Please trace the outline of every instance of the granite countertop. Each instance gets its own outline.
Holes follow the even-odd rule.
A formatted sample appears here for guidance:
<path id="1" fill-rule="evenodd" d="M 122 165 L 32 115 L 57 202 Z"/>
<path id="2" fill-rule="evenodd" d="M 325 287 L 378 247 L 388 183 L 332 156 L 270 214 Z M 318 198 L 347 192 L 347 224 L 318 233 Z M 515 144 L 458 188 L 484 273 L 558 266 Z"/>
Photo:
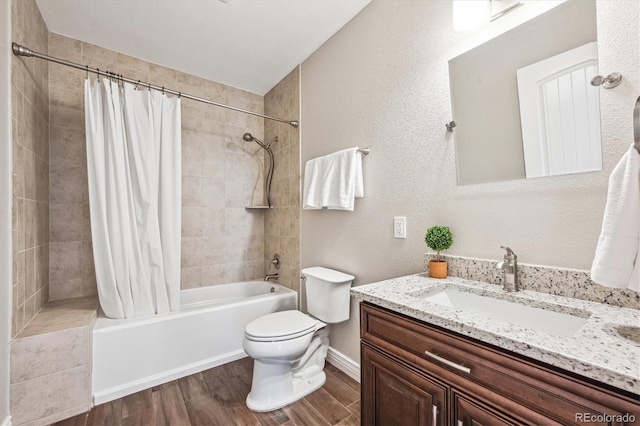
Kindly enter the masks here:
<path id="1" fill-rule="evenodd" d="M 640 324 L 640 310 L 631 309 L 526 290 L 515 293 L 504 292 L 500 286 L 453 277 L 442 279 L 429 278 L 426 274 L 415 274 L 351 288 L 351 295 L 359 301 L 366 301 L 416 319 L 424 321 L 496 346 L 613 386 L 640 395 L 640 342 L 636 333 Z M 527 305 L 588 318 L 585 324 L 571 337 L 560 337 L 492 319 L 482 315 L 426 301 L 424 297 L 447 287 L 520 303 Z M 615 329 L 622 325 L 630 339 L 622 338 Z"/>

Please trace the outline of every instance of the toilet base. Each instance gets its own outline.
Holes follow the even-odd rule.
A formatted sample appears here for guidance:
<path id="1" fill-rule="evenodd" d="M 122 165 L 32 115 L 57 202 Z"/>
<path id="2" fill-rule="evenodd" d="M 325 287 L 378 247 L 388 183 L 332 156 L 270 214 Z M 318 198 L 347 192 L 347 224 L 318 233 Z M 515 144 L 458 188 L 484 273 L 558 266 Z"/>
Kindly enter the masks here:
<path id="1" fill-rule="evenodd" d="M 253 390 L 249 393 L 246 399 L 246 406 L 253 411 L 260 412 L 266 412 L 276 410 L 292 403 L 298 400 L 320 388 L 326 382 L 326 375 L 324 371 L 319 371 L 318 373 L 308 378 L 289 378 L 285 379 L 286 385 L 284 390 L 281 386 L 281 392 L 274 393 L 265 398 L 264 393 L 262 396 L 254 394 Z M 291 375 L 290 369 L 288 374 Z"/>

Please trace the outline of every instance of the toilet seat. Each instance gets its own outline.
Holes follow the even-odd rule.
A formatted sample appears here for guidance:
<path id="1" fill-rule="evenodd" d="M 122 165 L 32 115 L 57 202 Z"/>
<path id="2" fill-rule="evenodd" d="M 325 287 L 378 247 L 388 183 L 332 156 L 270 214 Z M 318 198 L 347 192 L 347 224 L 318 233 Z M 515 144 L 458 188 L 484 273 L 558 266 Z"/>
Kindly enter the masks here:
<path id="1" fill-rule="evenodd" d="M 259 318 L 249 323 L 245 330 L 245 337 L 249 340 L 261 342 L 268 342 L 289 340 L 297 338 L 314 332 L 324 324 L 297 310 L 290 310 L 273 313 Z"/>

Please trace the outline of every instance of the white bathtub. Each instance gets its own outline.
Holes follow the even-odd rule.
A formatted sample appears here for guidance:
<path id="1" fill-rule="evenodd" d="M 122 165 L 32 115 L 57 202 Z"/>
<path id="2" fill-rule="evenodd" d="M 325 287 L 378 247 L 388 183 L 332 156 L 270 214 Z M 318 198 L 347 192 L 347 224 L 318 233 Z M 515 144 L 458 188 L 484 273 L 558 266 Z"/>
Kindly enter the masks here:
<path id="1" fill-rule="evenodd" d="M 249 281 L 181 291 L 181 307 L 179 311 L 150 317 L 121 320 L 110 319 L 100 315 L 96 321 L 93 334 L 93 372 L 92 382 L 93 404 L 98 405 L 144 389 L 239 359 L 247 356 L 242 347 L 245 326 L 253 319 L 273 312 L 297 308 L 297 293 L 277 284 L 260 281 Z"/>

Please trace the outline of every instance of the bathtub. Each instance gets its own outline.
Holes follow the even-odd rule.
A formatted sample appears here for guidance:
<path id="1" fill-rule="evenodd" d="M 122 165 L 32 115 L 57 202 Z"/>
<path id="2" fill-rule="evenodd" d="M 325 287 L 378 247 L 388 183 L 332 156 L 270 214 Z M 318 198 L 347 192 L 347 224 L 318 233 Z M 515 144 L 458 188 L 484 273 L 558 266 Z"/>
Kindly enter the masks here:
<path id="1" fill-rule="evenodd" d="M 181 305 L 179 311 L 149 317 L 119 320 L 110 319 L 99 314 L 94 327 L 93 336 L 92 392 L 94 405 L 101 404 L 141 390 L 239 359 L 247 356 L 242 347 L 245 326 L 252 320 L 268 313 L 297 308 L 297 293 L 281 285 L 260 281 L 249 281 L 181 291 Z"/>

